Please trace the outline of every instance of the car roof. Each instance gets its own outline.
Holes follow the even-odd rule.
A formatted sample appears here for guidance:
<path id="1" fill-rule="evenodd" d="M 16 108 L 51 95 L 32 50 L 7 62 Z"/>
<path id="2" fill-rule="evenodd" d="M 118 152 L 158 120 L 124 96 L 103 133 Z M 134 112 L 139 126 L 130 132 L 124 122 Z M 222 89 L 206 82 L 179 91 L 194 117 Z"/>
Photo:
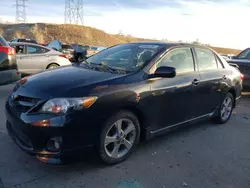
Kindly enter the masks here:
<path id="1" fill-rule="evenodd" d="M 153 41 L 141 41 L 143 42 L 138 42 L 126 43 L 129 44 L 143 44 L 158 45 L 165 45 L 169 47 L 180 46 L 186 46 L 197 47 L 201 47 L 208 48 L 208 47 L 204 45 L 194 44 L 189 43 L 177 42 L 169 42 Z"/>
<path id="2" fill-rule="evenodd" d="M 41 47 L 45 48 L 49 50 L 51 50 L 51 49 L 45 46 L 33 43 L 25 42 L 11 42 L 8 44 L 13 45 L 27 45 Z"/>

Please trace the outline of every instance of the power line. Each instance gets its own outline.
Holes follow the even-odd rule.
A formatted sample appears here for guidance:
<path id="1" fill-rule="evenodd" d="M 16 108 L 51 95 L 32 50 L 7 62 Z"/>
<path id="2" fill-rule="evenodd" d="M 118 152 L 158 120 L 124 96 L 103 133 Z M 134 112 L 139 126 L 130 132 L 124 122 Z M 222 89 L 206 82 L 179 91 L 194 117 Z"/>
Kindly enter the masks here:
<path id="1" fill-rule="evenodd" d="M 16 5 L 15 3 L 16 9 L 16 23 L 26 23 L 27 19 L 26 10 L 27 5 L 26 7 L 26 1 L 28 0 L 16 0 Z"/>
<path id="2" fill-rule="evenodd" d="M 65 24 L 70 24 L 83 25 L 83 0 L 65 0 L 65 21 L 64 19 Z"/>

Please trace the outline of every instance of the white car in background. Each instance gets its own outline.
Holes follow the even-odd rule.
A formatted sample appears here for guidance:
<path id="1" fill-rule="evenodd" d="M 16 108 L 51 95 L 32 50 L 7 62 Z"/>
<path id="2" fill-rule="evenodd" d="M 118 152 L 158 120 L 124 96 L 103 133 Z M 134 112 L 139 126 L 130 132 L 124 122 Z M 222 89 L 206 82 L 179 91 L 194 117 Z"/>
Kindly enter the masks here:
<path id="1" fill-rule="evenodd" d="M 63 66 L 72 65 L 72 64 L 67 57 L 67 56 L 62 53 L 41 45 L 28 43 L 24 42 L 17 42 L 15 43 L 11 42 L 10 45 L 12 47 L 16 50 L 16 55 L 18 67 L 18 71 L 24 74 L 32 74 L 48 69 L 55 68 L 61 66 Z"/>

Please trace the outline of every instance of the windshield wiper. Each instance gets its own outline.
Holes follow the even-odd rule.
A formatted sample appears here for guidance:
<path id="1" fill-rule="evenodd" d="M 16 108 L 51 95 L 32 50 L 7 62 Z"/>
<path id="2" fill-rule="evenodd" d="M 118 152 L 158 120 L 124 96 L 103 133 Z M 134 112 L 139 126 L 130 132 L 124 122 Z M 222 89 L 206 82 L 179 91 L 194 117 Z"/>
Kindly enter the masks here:
<path id="1" fill-rule="evenodd" d="M 88 68 L 92 69 L 94 67 L 90 64 L 92 63 L 90 63 L 86 60 L 85 60 L 81 63 L 84 65 Z"/>
<path id="2" fill-rule="evenodd" d="M 113 72 L 120 74 L 126 74 L 126 71 L 124 70 L 119 70 L 104 64 L 100 63 L 99 64 L 88 62 L 86 59 L 84 62 L 83 60 L 83 64 L 89 68 L 92 69 L 96 70 L 96 68 L 101 68 L 105 70 L 106 71 L 110 72 L 111 73 L 115 73 Z"/>

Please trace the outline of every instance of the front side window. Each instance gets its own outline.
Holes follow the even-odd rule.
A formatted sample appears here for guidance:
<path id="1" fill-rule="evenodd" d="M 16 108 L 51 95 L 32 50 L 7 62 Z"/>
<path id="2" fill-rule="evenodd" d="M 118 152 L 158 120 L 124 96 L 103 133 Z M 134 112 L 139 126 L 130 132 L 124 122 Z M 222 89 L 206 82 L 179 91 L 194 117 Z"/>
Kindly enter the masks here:
<path id="1" fill-rule="evenodd" d="M 182 73 L 191 72 L 195 71 L 194 66 L 193 56 L 190 48 L 182 48 L 178 49 L 175 49 L 171 51 L 165 56 L 157 63 L 156 68 L 163 66 L 167 66 L 176 68 L 176 73 Z"/>
<path id="2" fill-rule="evenodd" d="M 115 46 L 102 51 L 92 56 L 87 59 L 87 62 L 94 65 L 105 65 L 111 68 L 126 71 L 128 72 L 132 72 L 141 68 L 145 65 L 149 63 L 155 55 L 159 53 L 167 45 L 159 44 L 143 44 L 137 43 L 139 44 L 124 44 Z"/>
<path id="3" fill-rule="evenodd" d="M 217 63 L 214 55 L 213 52 L 207 49 L 199 48 L 195 48 L 196 54 L 197 54 L 197 58 L 199 65 L 199 70 L 203 71 L 204 70 L 210 70 L 217 69 Z"/>

